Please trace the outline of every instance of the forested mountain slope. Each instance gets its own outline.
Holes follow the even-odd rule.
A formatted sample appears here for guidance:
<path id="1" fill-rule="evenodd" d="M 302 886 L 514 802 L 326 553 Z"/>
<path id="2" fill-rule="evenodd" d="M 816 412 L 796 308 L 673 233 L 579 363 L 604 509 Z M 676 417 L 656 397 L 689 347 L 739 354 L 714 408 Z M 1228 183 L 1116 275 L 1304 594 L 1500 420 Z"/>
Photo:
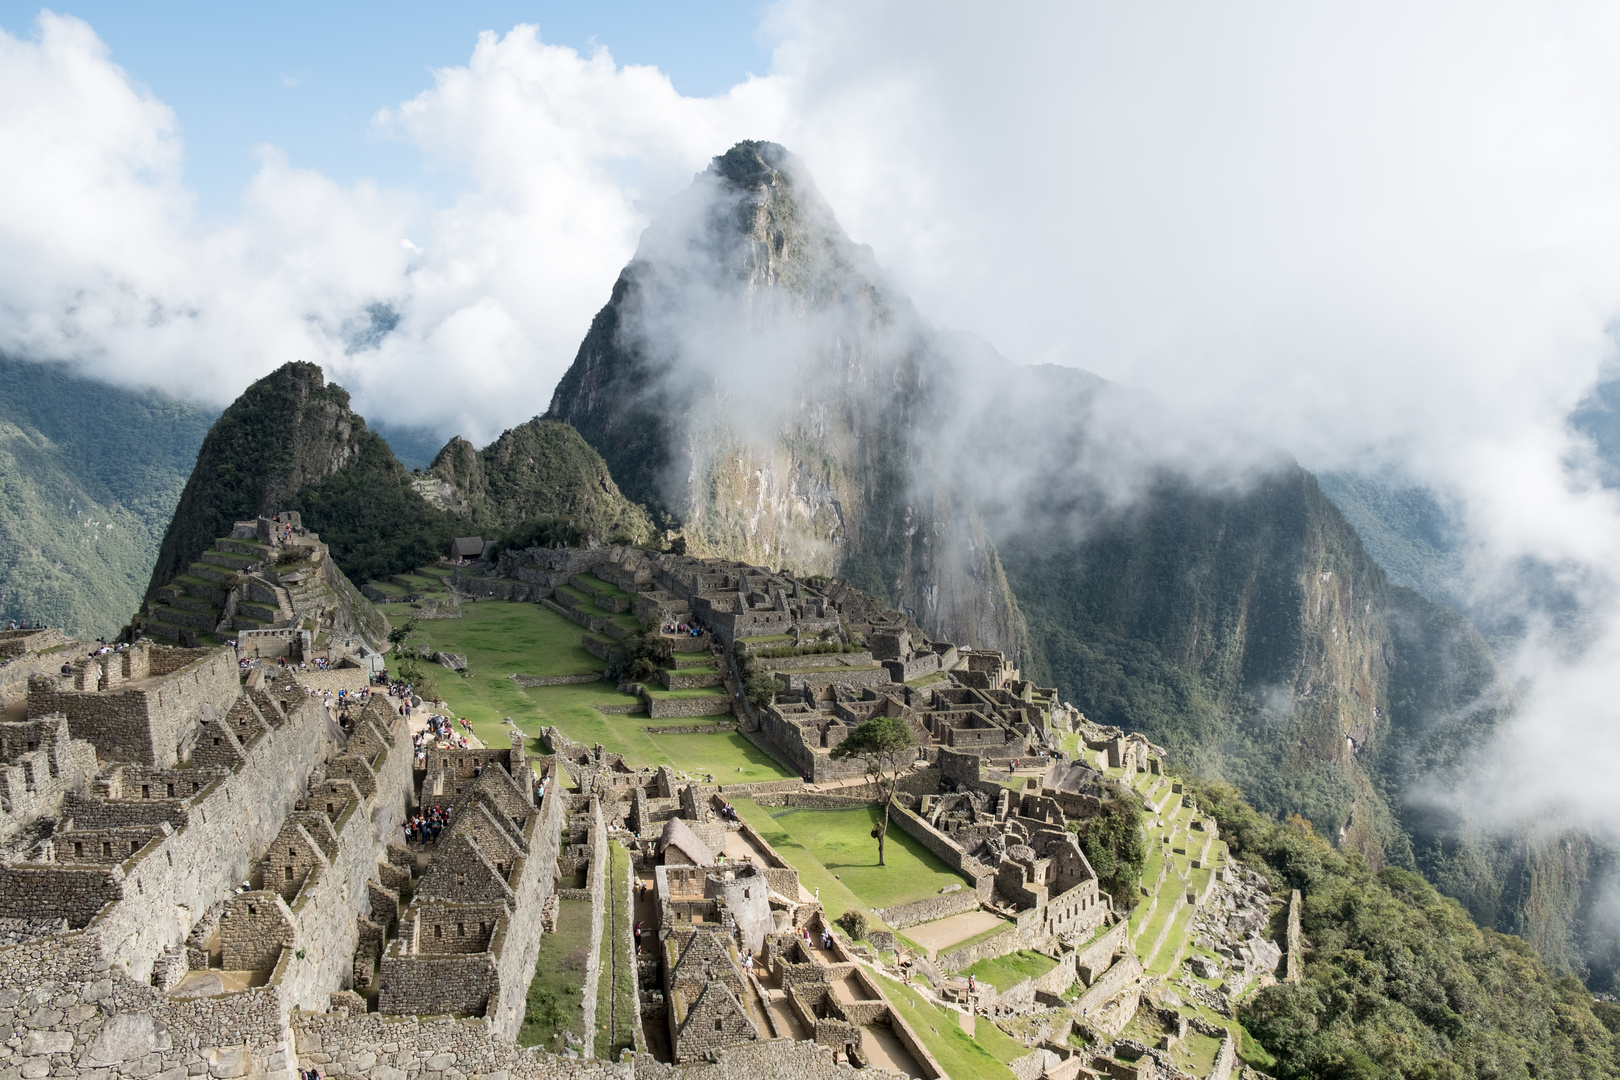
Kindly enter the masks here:
<path id="1" fill-rule="evenodd" d="M 112 635 L 140 601 L 141 591 L 165 529 L 212 416 L 211 412 L 155 392 L 132 391 L 81 377 L 66 365 L 34 363 L 0 357 L 0 623 L 15 618 L 38 619 L 82 637 Z"/>

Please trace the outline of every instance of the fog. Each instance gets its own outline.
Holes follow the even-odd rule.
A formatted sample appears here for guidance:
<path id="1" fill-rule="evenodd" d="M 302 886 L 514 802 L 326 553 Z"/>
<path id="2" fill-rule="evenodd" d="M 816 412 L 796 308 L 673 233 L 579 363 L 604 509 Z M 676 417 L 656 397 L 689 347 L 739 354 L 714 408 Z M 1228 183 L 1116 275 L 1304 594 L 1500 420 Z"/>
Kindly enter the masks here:
<path id="1" fill-rule="evenodd" d="M 1106 498 L 1127 502 L 1137 485 L 1120 463 L 1173 456 L 1213 484 L 1240 483 L 1266 446 L 1286 449 L 1311 468 L 1387 470 L 1457 508 L 1467 604 L 1522 615 L 1523 645 L 1501 659 L 1523 702 L 1511 728 L 1480 753 L 1485 782 L 1457 794 L 1502 823 L 1554 812 L 1612 834 L 1620 825 L 1620 720 L 1609 689 L 1620 663 L 1614 568 L 1620 567 L 1620 505 L 1568 415 L 1613 358 L 1620 298 L 1620 10 L 1599 4 L 1116 7 L 1087 3 L 999 12 L 962 4 L 881 5 L 806 0 L 772 6 L 762 29 L 776 44 L 771 72 L 711 99 L 682 98 L 660 72 L 545 44 L 544 27 L 494 28 L 410 101 L 381 104 L 374 128 L 465 178 L 459 195 L 443 205 L 385 183 L 342 185 L 266 146 L 237 220 L 209 228 L 190 210 L 182 118 L 141 88 L 83 22 L 47 14 L 26 34 L 0 42 L 0 349 L 14 355 L 73 359 L 98 376 L 224 403 L 252 379 L 293 358 L 320 362 L 370 417 L 484 440 L 541 410 L 649 221 L 715 155 L 741 138 L 773 138 L 800 154 L 844 227 L 925 323 L 976 334 L 1010 361 L 1082 367 L 1166 403 L 1162 428 L 1122 421 L 1089 442 L 1102 475 L 1125 477 Z M 759 361 L 759 350 L 711 342 L 704 355 Z M 1566 598 L 1556 619 L 1543 603 L 1548 581 Z M 745 394 L 752 369 L 729 372 L 725 385 Z"/>

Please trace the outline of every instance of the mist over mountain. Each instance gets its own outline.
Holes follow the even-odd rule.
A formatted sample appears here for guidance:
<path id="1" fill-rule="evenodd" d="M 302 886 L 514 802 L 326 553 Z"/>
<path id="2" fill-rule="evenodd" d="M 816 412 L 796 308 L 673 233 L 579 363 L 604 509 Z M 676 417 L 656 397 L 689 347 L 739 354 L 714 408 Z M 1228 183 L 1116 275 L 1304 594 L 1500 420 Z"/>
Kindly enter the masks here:
<path id="1" fill-rule="evenodd" d="M 1328 485 L 1394 566 L 1393 581 L 1322 486 L 1286 454 L 1078 369 L 1011 364 L 978 338 L 928 326 L 863 247 L 850 242 L 799 161 L 774 143 L 742 143 L 720 157 L 650 226 L 554 395 L 548 415 L 571 423 L 603 456 L 627 493 L 682 524 L 689 551 L 839 575 L 904 607 L 932 633 L 1004 648 L 1097 721 L 1143 730 L 1197 770 L 1235 780 L 1254 804 L 1280 818 L 1294 813 L 1370 861 L 1421 869 L 1485 923 L 1524 934 L 1555 962 L 1607 984 L 1610 946 L 1589 916 L 1602 887 L 1602 847 L 1584 836 L 1502 836 L 1423 796 L 1429 783 L 1460 783 L 1470 751 L 1489 741 L 1513 708 L 1513 696 L 1485 638 L 1456 609 L 1460 541 L 1432 499 L 1335 475 Z"/>

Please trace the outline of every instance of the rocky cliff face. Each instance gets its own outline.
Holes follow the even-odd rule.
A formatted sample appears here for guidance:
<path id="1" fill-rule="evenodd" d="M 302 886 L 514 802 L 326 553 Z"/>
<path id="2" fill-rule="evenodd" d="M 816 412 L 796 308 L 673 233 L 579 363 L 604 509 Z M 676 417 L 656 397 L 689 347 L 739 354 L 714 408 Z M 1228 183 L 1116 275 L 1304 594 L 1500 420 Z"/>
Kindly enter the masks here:
<path id="1" fill-rule="evenodd" d="M 1392 709 L 1392 672 L 1429 663 L 1418 642 L 1437 610 L 1399 609 L 1408 637 L 1396 633 L 1392 588 L 1337 509 L 1291 458 L 1167 416 L 1159 404 L 1077 370 L 1010 365 L 985 345 L 929 327 L 839 227 L 797 160 L 773 144 L 742 143 L 718 159 L 647 231 L 554 395 L 548 415 L 570 422 L 602 454 L 628 494 L 675 516 L 693 553 L 733 556 L 809 572 L 834 572 L 903 606 L 930 632 L 1016 652 L 1027 668 L 1100 721 L 1147 731 L 1204 771 L 1233 777 L 1270 813 L 1301 813 L 1321 831 L 1374 861 L 1414 862 L 1401 802 L 1412 746 L 1396 737 L 1396 724 L 1420 725 L 1442 702 Z"/>
<path id="2" fill-rule="evenodd" d="M 892 601 L 937 632 L 1019 652 L 1028 647 L 1023 623 L 975 507 L 957 498 L 950 474 L 928 458 L 925 434 L 949 403 L 941 390 L 949 362 L 904 298 L 885 285 L 868 252 L 849 241 L 795 158 L 773 143 L 742 143 L 720 158 L 650 227 L 555 393 L 548 416 L 571 423 L 603 456 L 628 495 L 680 520 L 690 553 L 738 558 L 807 573 L 836 573 Z"/>

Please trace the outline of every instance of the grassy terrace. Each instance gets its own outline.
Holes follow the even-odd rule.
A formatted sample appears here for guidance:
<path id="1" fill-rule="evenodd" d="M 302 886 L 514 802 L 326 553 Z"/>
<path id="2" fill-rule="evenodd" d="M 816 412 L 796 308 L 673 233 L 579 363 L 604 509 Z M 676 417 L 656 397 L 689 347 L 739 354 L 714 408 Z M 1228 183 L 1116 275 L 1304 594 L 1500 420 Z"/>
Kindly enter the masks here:
<path id="1" fill-rule="evenodd" d="M 464 679 L 447 670 L 434 672 L 437 686 L 452 711 L 470 721 L 476 734 L 490 746 L 505 746 L 509 735 L 501 718 L 508 717 L 532 737 L 542 726 L 554 725 L 572 740 L 591 745 L 599 742 L 635 765 L 666 765 L 696 775 L 714 774 L 718 782 L 737 783 L 788 778 L 790 774 L 739 734 L 650 735 L 642 729 L 649 724 L 639 698 L 621 693 L 607 681 L 559 686 L 523 688 L 504 676 L 511 673 L 540 676 L 595 673 L 602 669 L 602 661 L 579 646 L 579 625 L 538 604 L 492 602 L 465 605 L 460 619 L 423 620 L 416 635 L 426 649 L 466 654 L 474 676 Z M 641 709 L 640 715 L 604 714 L 598 707 Z M 689 697 L 713 693 L 708 689 L 673 692 L 672 696 Z M 530 749 L 539 752 L 538 740 L 530 739 Z"/>
<path id="2" fill-rule="evenodd" d="M 606 619 L 618 625 L 631 629 L 639 629 L 641 623 L 632 613 L 615 613 L 602 608 L 595 603 L 593 597 L 582 591 L 569 586 L 558 586 L 555 591 L 568 597 L 572 608 L 590 617 Z"/>
<path id="3" fill-rule="evenodd" d="M 1056 967 L 1058 961 L 1044 954 L 1028 950 L 1020 950 L 1005 956 L 979 961 L 957 974 L 962 975 L 972 975 L 979 981 L 988 983 L 1001 991 L 1006 991 L 1027 978 L 1038 978 Z"/>
<path id="4" fill-rule="evenodd" d="M 967 884 L 963 878 L 899 828 L 890 828 L 885 845 L 886 866 L 878 866 L 876 843 L 869 832 L 882 817 L 878 807 L 861 807 L 839 810 L 815 810 L 761 807 L 751 800 L 735 800 L 734 807 L 774 848 L 799 870 L 802 886 L 813 893 L 819 888 L 821 904 L 833 920 L 852 907 L 866 912 L 880 928 L 882 924 L 870 911 L 936 896 L 946 885 Z"/>
<path id="5" fill-rule="evenodd" d="M 665 690 L 655 684 L 646 684 L 647 693 L 651 698 L 662 700 L 680 700 L 696 698 L 725 698 L 729 695 L 723 686 L 678 689 L 672 690 Z"/>
<path id="6" fill-rule="evenodd" d="M 591 907 L 588 900 L 561 900 L 559 904 L 556 932 L 542 936 L 535 972 L 528 991 L 526 1014 L 517 1040 L 520 1045 L 539 1045 L 556 1053 L 566 1048 L 565 1033 L 570 1031 L 583 1040 L 583 988 L 586 962 L 591 944 Z"/>
<path id="7" fill-rule="evenodd" d="M 1004 1079 L 1014 1076 L 1005 1063 L 1029 1053 L 1029 1049 L 994 1026 L 987 1018 L 979 1017 L 972 1037 L 960 1029 L 957 1012 L 931 1005 L 925 1000 L 907 992 L 905 988 L 885 981 L 880 984 L 887 1000 L 906 1021 L 950 1077 L 959 1078 L 995 1077 Z"/>
<path id="8" fill-rule="evenodd" d="M 574 575 L 587 583 L 595 590 L 605 595 L 616 598 L 631 598 L 635 595 L 626 591 L 589 573 Z"/>
<path id="9" fill-rule="evenodd" d="M 633 1047 L 635 1031 L 640 1022 L 636 991 L 636 975 L 631 933 L 632 911 L 627 892 L 630 867 L 630 853 L 617 841 L 610 841 L 606 883 L 607 899 L 600 958 L 595 1039 L 596 1057 L 613 1062 L 624 1048 Z"/>

